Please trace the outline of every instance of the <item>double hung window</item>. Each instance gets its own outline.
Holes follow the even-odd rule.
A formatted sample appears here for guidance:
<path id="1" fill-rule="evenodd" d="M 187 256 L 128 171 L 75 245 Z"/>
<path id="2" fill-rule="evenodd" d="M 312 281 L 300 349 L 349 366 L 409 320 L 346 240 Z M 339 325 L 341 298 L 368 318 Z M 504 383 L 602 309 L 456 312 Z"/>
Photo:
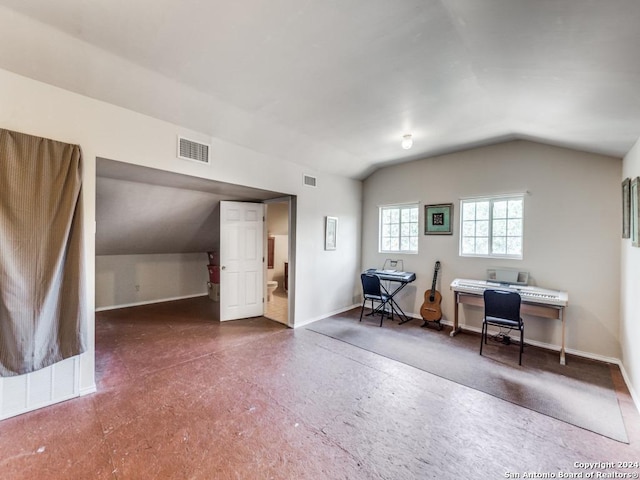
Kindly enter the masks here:
<path id="1" fill-rule="evenodd" d="M 419 223 L 419 213 L 418 204 L 407 204 L 403 205 L 390 205 L 380 207 L 379 212 L 379 251 L 386 253 L 418 253 Z"/>
<path id="2" fill-rule="evenodd" d="M 491 197 L 461 200 L 461 224 L 460 247 L 459 252 L 461 256 L 483 256 L 521 259 L 523 255 L 523 223 L 524 199 L 523 195 L 504 197 Z"/>

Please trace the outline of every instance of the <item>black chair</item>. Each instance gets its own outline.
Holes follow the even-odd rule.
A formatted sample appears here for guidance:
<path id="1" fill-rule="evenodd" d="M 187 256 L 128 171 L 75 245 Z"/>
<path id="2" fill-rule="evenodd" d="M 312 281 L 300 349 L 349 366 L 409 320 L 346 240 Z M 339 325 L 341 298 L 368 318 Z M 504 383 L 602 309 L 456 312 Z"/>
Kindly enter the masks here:
<path id="1" fill-rule="evenodd" d="M 482 355 L 482 345 L 487 343 L 487 335 L 488 325 L 498 326 L 502 328 L 517 329 L 520 331 L 520 347 L 519 366 L 522 362 L 524 328 L 524 324 L 520 315 L 521 298 L 519 293 L 513 291 L 495 290 L 484 290 L 484 306 L 485 310 L 482 328 L 482 333 L 480 349 L 480 355 Z"/>
<path id="2" fill-rule="evenodd" d="M 391 296 L 381 284 L 379 276 L 363 273 L 361 275 L 361 279 L 364 297 L 361 309 L 360 322 L 362 319 L 364 310 L 367 300 L 371 300 L 371 315 L 380 312 L 380 326 L 382 326 L 386 307 L 389 306 L 391 313 L 391 318 L 393 318 L 393 307 L 391 303 Z M 374 310 L 374 302 L 378 302 L 379 304 Z"/>

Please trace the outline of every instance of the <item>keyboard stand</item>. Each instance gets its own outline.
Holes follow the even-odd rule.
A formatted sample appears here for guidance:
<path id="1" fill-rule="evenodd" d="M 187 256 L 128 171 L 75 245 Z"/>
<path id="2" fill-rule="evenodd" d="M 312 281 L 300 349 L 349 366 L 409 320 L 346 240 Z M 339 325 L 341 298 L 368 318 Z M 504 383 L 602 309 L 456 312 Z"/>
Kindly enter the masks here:
<path id="1" fill-rule="evenodd" d="M 394 298 L 401 290 L 416 279 L 416 274 L 412 272 L 397 272 L 394 270 L 378 270 L 371 268 L 364 273 L 377 276 L 382 281 L 390 282 L 389 287 L 391 282 L 400 284 L 391 292 L 391 288 L 385 288 L 382 284 L 381 286 L 390 297 L 389 302 L 391 305 L 391 317 L 393 320 L 393 312 L 397 313 L 400 318 L 400 325 L 413 319 L 404 313 Z M 376 308 L 375 312 L 380 312 L 380 308 Z"/>
<path id="2" fill-rule="evenodd" d="M 394 290 L 390 294 L 391 297 L 390 302 L 393 308 L 401 319 L 399 323 L 401 325 L 413 319 L 407 316 L 401 308 L 394 299 L 397 294 L 409 284 L 407 283 L 401 282 L 399 286 Z"/>
<path id="3" fill-rule="evenodd" d="M 562 335 L 560 355 L 560 365 L 566 365 L 565 350 L 565 321 L 563 317 L 564 310 L 564 306 L 551 305 L 527 301 L 523 301 L 521 305 L 521 313 L 543 318 L 556 319 L 560 320 L 562 325 Z M 454 290 L 455 299 L 454 308 L 454 324 L 450 336 L 455 336 L 460 330 L 458 308 L 459 304 L 466 304 L 484 308 L 484 301 L 482 293 L 474 294 Z"/>
<path id="4" fill-rule="evenodd" d="M 389 303 L 391 304 L 391 313 L 385 312 L 389 317 L 389 318 L 393 319 L 394 312 L 397 314 L 401 321 L 399 323 L 400 325 L 410 321 L 412 318 L 407 316 L 401 308 L 394 299 L 397 294 L 410 283 L 399 279 L 381 278 L 381 280 L 394 283 L 400 283 L 394 290 L 390 291 L 382 285 L 381 286 L 390 297 Z M 380 305 L 373 311 L 366 315 L 370 316 L 380 312 L 381 305 Z"/>

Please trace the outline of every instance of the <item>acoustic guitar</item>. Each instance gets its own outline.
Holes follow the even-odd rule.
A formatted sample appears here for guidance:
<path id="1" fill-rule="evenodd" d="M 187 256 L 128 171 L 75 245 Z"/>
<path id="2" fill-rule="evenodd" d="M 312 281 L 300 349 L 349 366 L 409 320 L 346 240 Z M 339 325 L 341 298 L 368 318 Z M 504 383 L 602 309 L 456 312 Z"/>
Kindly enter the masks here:
<path id="1" fill-rule="evenodd" d="M 439 331 L 443 328 L 440 322 L 442 315 L 441 306 L 440 306 L 442 298 L 441 294 L 436 289 L 437 274 L 440 268 L 440 262 L 436 261 L 435 265 L 432 285 L 431 289 L 426 291 L 424 295 L 424 301 L 420 310 L 421 315 L 425 323 L 421 326 L 423 327 L 427 326 L 429 322 L 436 322 Z"/>

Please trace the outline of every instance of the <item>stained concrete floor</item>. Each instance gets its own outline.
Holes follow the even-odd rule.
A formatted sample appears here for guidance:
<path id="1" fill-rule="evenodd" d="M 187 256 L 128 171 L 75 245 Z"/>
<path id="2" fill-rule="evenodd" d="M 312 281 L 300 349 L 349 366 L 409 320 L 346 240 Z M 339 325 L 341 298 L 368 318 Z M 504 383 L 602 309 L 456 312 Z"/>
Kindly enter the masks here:
<path id="1" fill-rule="evenodd" d="M 522 478 L 526 472 L 587 474 L 584 462 L 640 461 L 639 417 L 620 375 L 613 374 L 630 441 L 626 445 L 302 328 L 294 330 L 264 318 L 221 323 L 210 321 L 212 304 L 205 298 L 98 313 L 96 323 L 97 393 L 0 422 L 0 479 L 477 479 Z M 602 472 L 640 473 L 640 468 L 615 468 L 603 467 Z M 419 328 L 420 321 L 406 323 L 407 328 Z"/>

